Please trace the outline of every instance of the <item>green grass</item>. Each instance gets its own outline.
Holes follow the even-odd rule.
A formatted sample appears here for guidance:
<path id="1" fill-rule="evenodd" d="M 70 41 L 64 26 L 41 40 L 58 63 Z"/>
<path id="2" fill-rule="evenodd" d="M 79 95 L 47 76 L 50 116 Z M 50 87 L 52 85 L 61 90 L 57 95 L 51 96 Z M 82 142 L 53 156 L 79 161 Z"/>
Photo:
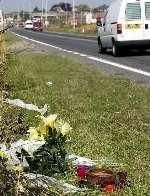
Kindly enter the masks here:
<path id="1" fill-rule="evenodd" d="M 19 41 L 20 41 L 22 40 L 18 37 L 9 32 L 6 32 L 5 35 L 6 46 L 9 46 L 18 42 Z"/>
<path id="2" fill-rule="evenodd" d="M 61 27 L 62 26 L 51 26 L 46 29 L 49 31 L 53 31 L 51 32 L 55 31 L 54 32 L 56 31 L 57 32 L 72 33 L 76 35 L 77 37 L 78 35 L 81 36 L 79 35 L 86 36 L 96 36 L 96 32 L 97 32 L 96 28 L 96 24 L 93 24 L 89 25 L 83 25 L 77 26 L 74 30 L 72 26 L 69 26 L 65 25 Z M 83 31 L 84 28 L 84 33 Z"/>
<path id="3" fill-rule="evenodd" d="M 126 188 L 123 194 L 128 196 L 132 195 L 139 196 L 149 195 L 150 185 L 150 98 L 150 89 L 145 87 L 138 86 L 128 80 L 114 77 L 103 76 L 98 69 L 71 60 L 66 58 L 55 55 L 37 54 L 24 54 L 17 56 L 17 62 L 9 66 L 9 81 L 11 85 L 11 98 L 18 98 L 23 100 L 27 103 L 37 104 L 38 106 L 42 106 L 46 103 L 49 104 L 49 113 L 58 113 L 62 119 L 69 121 L 74 130 L 70 134 L 70 138 L 68 146 L 68 151 L 94 159 L 98 159 L 105 158 L 110 159 L 120 164 L 125 164 L 124 170 L 126 170 L 131 181 L 131 188 Z M 31 123 L 35 124 L 35 113 L 26 111 Z M 53 87 L 49 87 L 45 84 L 49 81 L 53 82 Z"/>

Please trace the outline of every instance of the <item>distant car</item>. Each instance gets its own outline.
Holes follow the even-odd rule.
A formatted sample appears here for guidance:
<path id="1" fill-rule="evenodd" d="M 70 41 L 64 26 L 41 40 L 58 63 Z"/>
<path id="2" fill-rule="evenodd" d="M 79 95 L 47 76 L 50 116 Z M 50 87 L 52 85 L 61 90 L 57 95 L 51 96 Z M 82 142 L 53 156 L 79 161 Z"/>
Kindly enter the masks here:
<path id="1" fill-rule="evenodd" d="M 42 22 L 34 22 L 33 25 L 33 30 L 36 31 L 43 31 L 43 26 Z"/>
<path id="2" fill-rule="evenodd" d="M 33 22 L 30 20 L 29 20 L 25 22 L 25 24 L 24 28 L 27 30 L 32 30 L 33 28 Z"/>
<path id="3" fill-rule="evenodd" d="M 21 23 L 18 23 L 18 27 L 24 27 L 24 23 L 23 22 L 19 22 Z"/>

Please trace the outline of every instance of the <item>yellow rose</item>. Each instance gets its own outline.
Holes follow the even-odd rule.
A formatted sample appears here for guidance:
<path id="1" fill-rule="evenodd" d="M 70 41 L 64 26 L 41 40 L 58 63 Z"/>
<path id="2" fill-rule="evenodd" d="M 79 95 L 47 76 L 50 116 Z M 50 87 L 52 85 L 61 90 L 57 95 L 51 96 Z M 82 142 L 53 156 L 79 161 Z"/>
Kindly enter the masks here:
<path id="1" fill-rule="evenodd" d="M 3 158 L 4 158 L 4 152 L 0 151 L 0 157 Z"/>
<path id="2" fill-rule="evenodd" d="M 39 126 L 37 129 L 38 133 L 42 135 L 47 135 L 48 133 L 48 127 L 46 126 Z"/>
<path id="3" fill-rule="evenodd" d="M 54 115 L 50 115 L 46 117 L 43 116 L 41 117 L 44 123 L 44 125 L 49 127 L 54 128 L 55 123 L 57 116 L 56 114 L 52 114 Z"/>
<path id="4" fill-rule="evenodd" d="M 27 131 L 30 133 L 29 138 L 29 140 L 39 140 L 39 136 L 37 131 L 36 128 L 32 127 Z"/>
<path id="5" fill-rule="evenodd" d="M 65 135 L 72 130 L 72 129 L 68 123 L 64 123 L 61 128 L 61 130 L 60 130 L 63 135 Z"/>
<path id="6" fill-rule="evenodd" d="M 18 166 L 15 167 L 14 170 L 19 172 L 23 172 L 23 168 L 22 167 L 18 165 Z"/>

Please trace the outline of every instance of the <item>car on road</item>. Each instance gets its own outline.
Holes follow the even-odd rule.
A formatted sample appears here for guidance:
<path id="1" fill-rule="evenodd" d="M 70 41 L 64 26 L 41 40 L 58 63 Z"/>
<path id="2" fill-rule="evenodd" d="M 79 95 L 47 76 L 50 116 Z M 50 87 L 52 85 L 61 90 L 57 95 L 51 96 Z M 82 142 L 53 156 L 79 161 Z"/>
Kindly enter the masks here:
<path id="1" fill-rule="evenodd" d="M 43 31 L 43 26 L 42 22 L 34 22 L 33 25 L 33 30 L 36 31 Z"/>
<path id="2" fill-rule="evenodd" d="M 104 53 L 107 48 L 108 48 L 112 49 L 113 55 L 117 57 L 122 49 L 126 50 L 127 49 L 138 49 L 142 51 L 147 50 L 145 49 L 150 49 L 150 0 L 113 0 L 110 5 L 108 9 L 106 17 L 102 20 L 98 20 L 97 22 L 98 34 L 98 39 L 99 51 L 100 53 Z"/>
<path id="3" fill-rule="evenodd" d="M 25 23 L 24 28 L 27 30 L 32 30 L 33 28 L 33 22 L 31 20 L 27 20 Z"/>

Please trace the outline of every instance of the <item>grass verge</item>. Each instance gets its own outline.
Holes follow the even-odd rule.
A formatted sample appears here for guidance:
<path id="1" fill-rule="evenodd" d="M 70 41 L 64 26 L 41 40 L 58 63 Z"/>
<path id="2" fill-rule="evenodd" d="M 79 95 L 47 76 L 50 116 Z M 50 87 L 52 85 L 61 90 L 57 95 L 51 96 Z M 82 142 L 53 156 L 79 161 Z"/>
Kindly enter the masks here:
<path id="1" fill-rule="evenodd" d="M 6 46 L 9 46 L 18 42 L 22 40 L 18 37 L 17 37 L 11 33 L 10 32 L 6 32 L 5 35 Z"/>
<path id="2" fill-rule="evenodd" d="M 52 31 L 57 32 L 72 33 L 76 35 L 89 36 L 96 36 L 96 32 L 97 32 L 96 28 L 96 24 L 92 24 L 88 25 L 83 25 L 77 26 L 74 30 L 72 26 L 62 25 L 64 26 L 52 26 L 47 28 L 47 30 L 52 32 L 54 32 Z"/>
<path id="3" fill-rule="evenodd" d="M 70 141 L 68 145 L 68 151 L 84 156 L 95 159 L 105 158 L 124 165 L 124 169 L 127 171 L 132 183 L 130 188 L 125 190 L 123 195 L 148 195 L 150 188 L 149 178 L 150 170 L 150 89 L 145 87 L 138 86 L 132 83 L 128 80 L 122 79 L 115 77 L 107 77 L 102 75 L 96 68 L 92 68 L 88 66 L 57 55 L 48 55 L 38 53 L 40 54 L 24 54 L 18 55 L 16 61 L 9 66 L 9 84 L 11 84 L 11 98 L 18 98 L 23 100 L 27 103 L 32 103 L 41 106 L 46 103 L 50 105 L 49 112 L 52 113 L 59 113 L 62 119 L 69 121 L 73 128 L 73 131 L 70 135 Z M 35 114 L 32 112 L 25 111 L 28 115 L 30 123 L 35 124 Z M 53 84 L 51 88 L 45 84 L 51 80 Z"/>

